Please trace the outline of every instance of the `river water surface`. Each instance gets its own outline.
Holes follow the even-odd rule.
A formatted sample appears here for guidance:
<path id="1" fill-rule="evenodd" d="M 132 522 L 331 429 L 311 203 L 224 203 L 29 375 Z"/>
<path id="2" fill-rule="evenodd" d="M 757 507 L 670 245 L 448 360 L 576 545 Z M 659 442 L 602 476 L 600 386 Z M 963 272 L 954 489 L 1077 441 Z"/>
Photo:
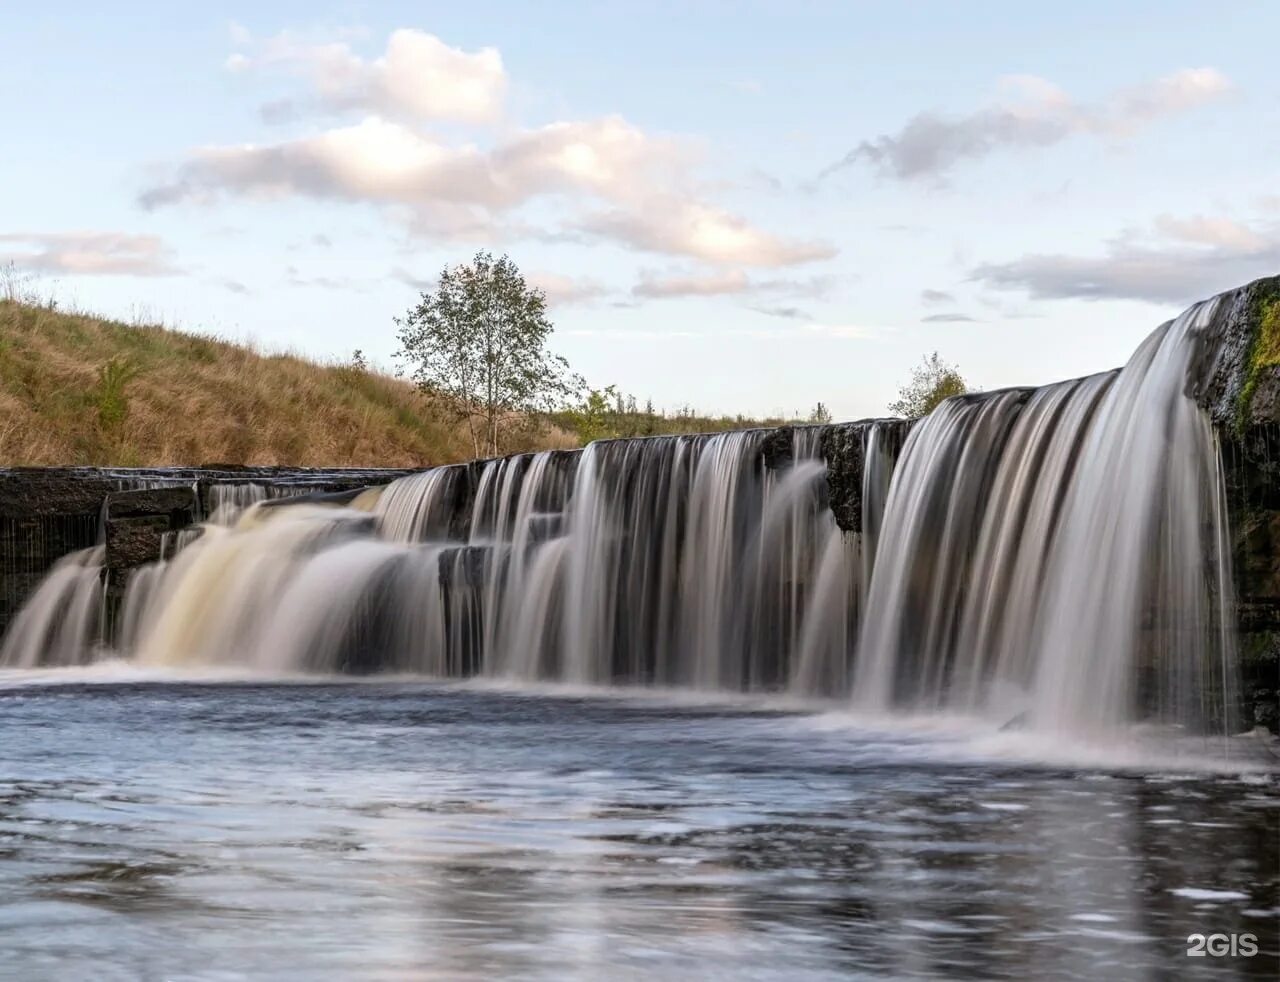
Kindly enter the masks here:
<path id="1" fill-rule="evenodd" d="M 1251 766 L 1113 758 L 1102 764 L 1052 746 L 1030 755 L 1020 733 L 977 734 L 941 724 L 874 726 L 833 709 L 655 695 L 510 690 L 412 681 L 254 682 L 43 673 L 0 676 L 0 976 L 17 979 L 816 978 L 1008 978 L 1277 977 L 1280 904 L 1280 784 Z M 1188 957 L 1189 934 L 1255 935 L 1257 955 Z"/>

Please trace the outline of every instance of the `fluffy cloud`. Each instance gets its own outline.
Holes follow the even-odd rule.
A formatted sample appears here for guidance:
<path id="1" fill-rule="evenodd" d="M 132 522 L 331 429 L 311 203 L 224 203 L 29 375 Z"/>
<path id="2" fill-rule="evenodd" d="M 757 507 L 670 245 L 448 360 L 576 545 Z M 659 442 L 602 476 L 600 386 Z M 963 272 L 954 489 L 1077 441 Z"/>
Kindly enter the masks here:
<path id="1" fill-rule="evenodd" d="M 181 271 L 172 264 L 170 251 L 158 237 L 104 232 L 75 232 L 71 233 L 14 233 L 0 234 L 0 262 L 11 262 L 31 272 L 73 275 L 117 275 L 156 276 L 175 275 Z M 2 248 L 7 243 L 17 248 L 8 250 Z"/>
<path id="2" fill-rule="evenodd" d="M 144 191 L 140 200 L 147 208 L 221 193 L 272 196 L 292 195 L 450 208 L 478 207 L 494 211 L 511 209 L 543 194 L 582 192 L 611 199 L 628 197 L 637 181 L 654 182 L 673 165 L 680 152 L 670 141 L 650 137 L 618 116 L 580 123 L 557 123 L 513 135 L 486 151 L 471 143 L 450 145 L 408 126 L 379 117 L 368 117 L 359 123 L 307 137 L 270 144 L 206 148 L 195 152 L 178 170 L 173 179 Z"/>
<path id="3" fill-rule="evenodd" d="M 827 258 L 836 251 L 823 243 L 787 241 L 750 225 L 746 220 L 689 195 L 691 155 L 683 144 L 670 138 L 649 135 L 619 116 L 594 120 L 556 123 L 510 135 L 485 149 L 473 143 L 449 144 L 405 124 L 376 116 L 312 136 L 268 144 L 205 148 L 192 154 L 167 180 L 142 191 L 139 201 L 150 209 L 186 201 L 209 201 L 220 195 L 244 195 L 269 198 L 296 196 L 394 206 L 404 212 L 411 232 L 455 240 L 483 240 L 521 229 L 518 224 L 504 223 L 505 216 L 536 199 L 553 196 L 606 204 L 572 225 L 575 234 L 610 239 L 636 249 L 737 265 L 780 266 Z"/>
<path id="4" fill-rule="evenodd" d="M 750 225 L 743 219 L 710 205 L 696 201 L 667 198 L 649 202 L 642 208 L 609 211 L 590 216 L 579 225 L 585 231 L 616 240 L 635 249 L 672 255 L 683 255 L 712 262 L 767 267 L 792 265 L 830 258 L 836 254 L 835 248 L 823 242 L 784 240 Z"/>
<path id="5" fill-rule="evenodd" d="M 1121 139 L 1160 119 L 1200 107 L 1224 96 L 1232 88 L 1228 79 L 1213 68 L 1194 68 L 1114 93 L 1096 104 L 1079 103 L 1048 81 L 1034 76 L 1015 76 L 1002 81 L 1011 97 L 960 117 L 925 111 L 910 119 L 899 131 L 862 142 L 826 172 L 865 162 L 894 177 L 905 180 L 938 177 L 962 161 L 981 158 L 1003 150 L 1051 146 L 1079 134 Z"/>
<path id="6" fill-rule="evenodd" d="M 1164 304 L 1185 304 L 1258 277 L 1274 274 L 1280 266 L 1280 225 L 1246 225 L 1230 219 L 1196 216 L 1182 220 L 1166 216 L 1157 219 L 1149 231 L 1130 231 L 1110 241 L 1102 255 L 1031 254 L 1010 262 L 982 265 L 972 270 L 971 277 L 993 289 L 1024 291 L 1035 299 L 1132 299 Z"/>
<path id="7" fill-rule="evenodd" d="M 333 113 L 355 111 L 424 120 L 451 120 L 476 123 L 492 121 L 500 115 L 508 81 L 499 52 L 492 47 L 470 53 L 451 47 L 430 33 L 409 29 L 396 30 L 389 36 L 384 54 L 371 60 L 360 57 L 346 41 L 312 42 L 290 31 L 259 41 L 240 28 L 235 38 L 246 50 L 230 55 L 225 66 L 230 72 L 277 71 L 302 79 L 311 90 L 302 101 L 281 100 L 264 106 L 264 116 L 270 121 L 285 121 L 308 109 Z"/>

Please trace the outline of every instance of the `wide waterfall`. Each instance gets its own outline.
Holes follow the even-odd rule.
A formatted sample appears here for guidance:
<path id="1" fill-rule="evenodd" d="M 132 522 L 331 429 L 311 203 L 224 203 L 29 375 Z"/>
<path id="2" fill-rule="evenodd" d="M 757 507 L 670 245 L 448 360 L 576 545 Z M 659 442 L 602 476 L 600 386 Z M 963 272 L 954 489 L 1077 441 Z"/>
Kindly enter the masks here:
<path id="1" fill-rule="evenodd" d="M 885 419 L 856 425 L 855 516 L 837 524 L 832 426 L 599 441 L 580 452 L 555 451 L 433 469 L 342 500 L 270 501 L 260 487 L 225 491 L 208 523 L 175 537 L 163 560 L 132 572 L 115 616 L 105 615 L 101 548 L 64 559 L 16 621 L 0 654 L 4 665 L 78 664 L 110 656 L 163 665 L 239 665 L 273 672 L 392 671 L 598 684 L 658 685 L 848 698 L 863 709 L 983 713 L 1052 730 L 1099 730 L 1130 721 L 1155 720 L 1217 730 L 1229 724 L 1235 659 L 1223 484 L 1214 432 L 1184 389 L 1196 341 L 1215 309 L 1211 300 L 1152 333 L 1122 370 L 1033 389 L 1012 389 L 950 398 L 916 425 Z"/>

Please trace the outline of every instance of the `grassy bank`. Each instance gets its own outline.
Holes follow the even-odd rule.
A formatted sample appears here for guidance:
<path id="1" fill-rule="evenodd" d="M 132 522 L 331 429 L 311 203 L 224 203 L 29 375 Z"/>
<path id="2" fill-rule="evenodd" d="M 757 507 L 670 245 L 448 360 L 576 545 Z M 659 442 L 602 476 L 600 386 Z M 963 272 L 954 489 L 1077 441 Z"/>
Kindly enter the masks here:
<path id="1" fill-rule="evenodd" d="M 420 466 L 461 459 L 467 453 L 465 437 L 453 422 L 431 416 L 413 387 L 395 378 L 347 366 L 323 365 L 290 355 L 265 355 L 244 346 L 155 326 L 136 326 L 0 299 L 0 463 L 7 465 L 87 464 L 133 466 L 212 463 L 252 464 Z"/>
<path id="2" fill-rule="evenodd" d="M 244 345 L 158 326 L 134 325 L 55 309 L 49 304 L 0 299 L 0 466 L 88 465 L 147 466 L 212 464 L 422 467 L 468 459 L 472 446 L 463 425 L 435 409 L 406 381 L 352 365 L 322 364 L 289 354 L 265 354 Z M 550 424 L 513 442 L 508 451 L 578 446 L 584 439 L 722 430 L 761 424 L 745 417 L 708 417 L 687 409 L 671 414 L 637 410 L 610 407 L 588 419 L 579 413 L 556 413 Z"/>

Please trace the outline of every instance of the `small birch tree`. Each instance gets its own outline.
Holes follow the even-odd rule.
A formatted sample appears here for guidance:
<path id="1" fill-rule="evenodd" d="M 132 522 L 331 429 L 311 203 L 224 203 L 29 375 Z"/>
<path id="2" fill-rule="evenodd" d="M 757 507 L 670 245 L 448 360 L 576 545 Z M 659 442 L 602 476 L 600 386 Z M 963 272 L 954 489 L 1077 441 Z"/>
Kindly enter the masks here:
<path id="1" fill-rule="evenodd" d="M 490 253 L 481 250 L 469 264 L 444 268 L 434 291 L 422 293 L 418 303 L 396 322 L 402 357 L 408 361 L 412 379 L 420 390 L 466 422 L 476 457 L 501 453 L 503 435 L 510 427 L 559 408 L 581 385 L 570 373 L 566 360 L 548 351 L 547 342 L 554 329 L 547 315 L 545 293 L 527 284 L 514 262 L 505 255 L 496 261 Z"/>

